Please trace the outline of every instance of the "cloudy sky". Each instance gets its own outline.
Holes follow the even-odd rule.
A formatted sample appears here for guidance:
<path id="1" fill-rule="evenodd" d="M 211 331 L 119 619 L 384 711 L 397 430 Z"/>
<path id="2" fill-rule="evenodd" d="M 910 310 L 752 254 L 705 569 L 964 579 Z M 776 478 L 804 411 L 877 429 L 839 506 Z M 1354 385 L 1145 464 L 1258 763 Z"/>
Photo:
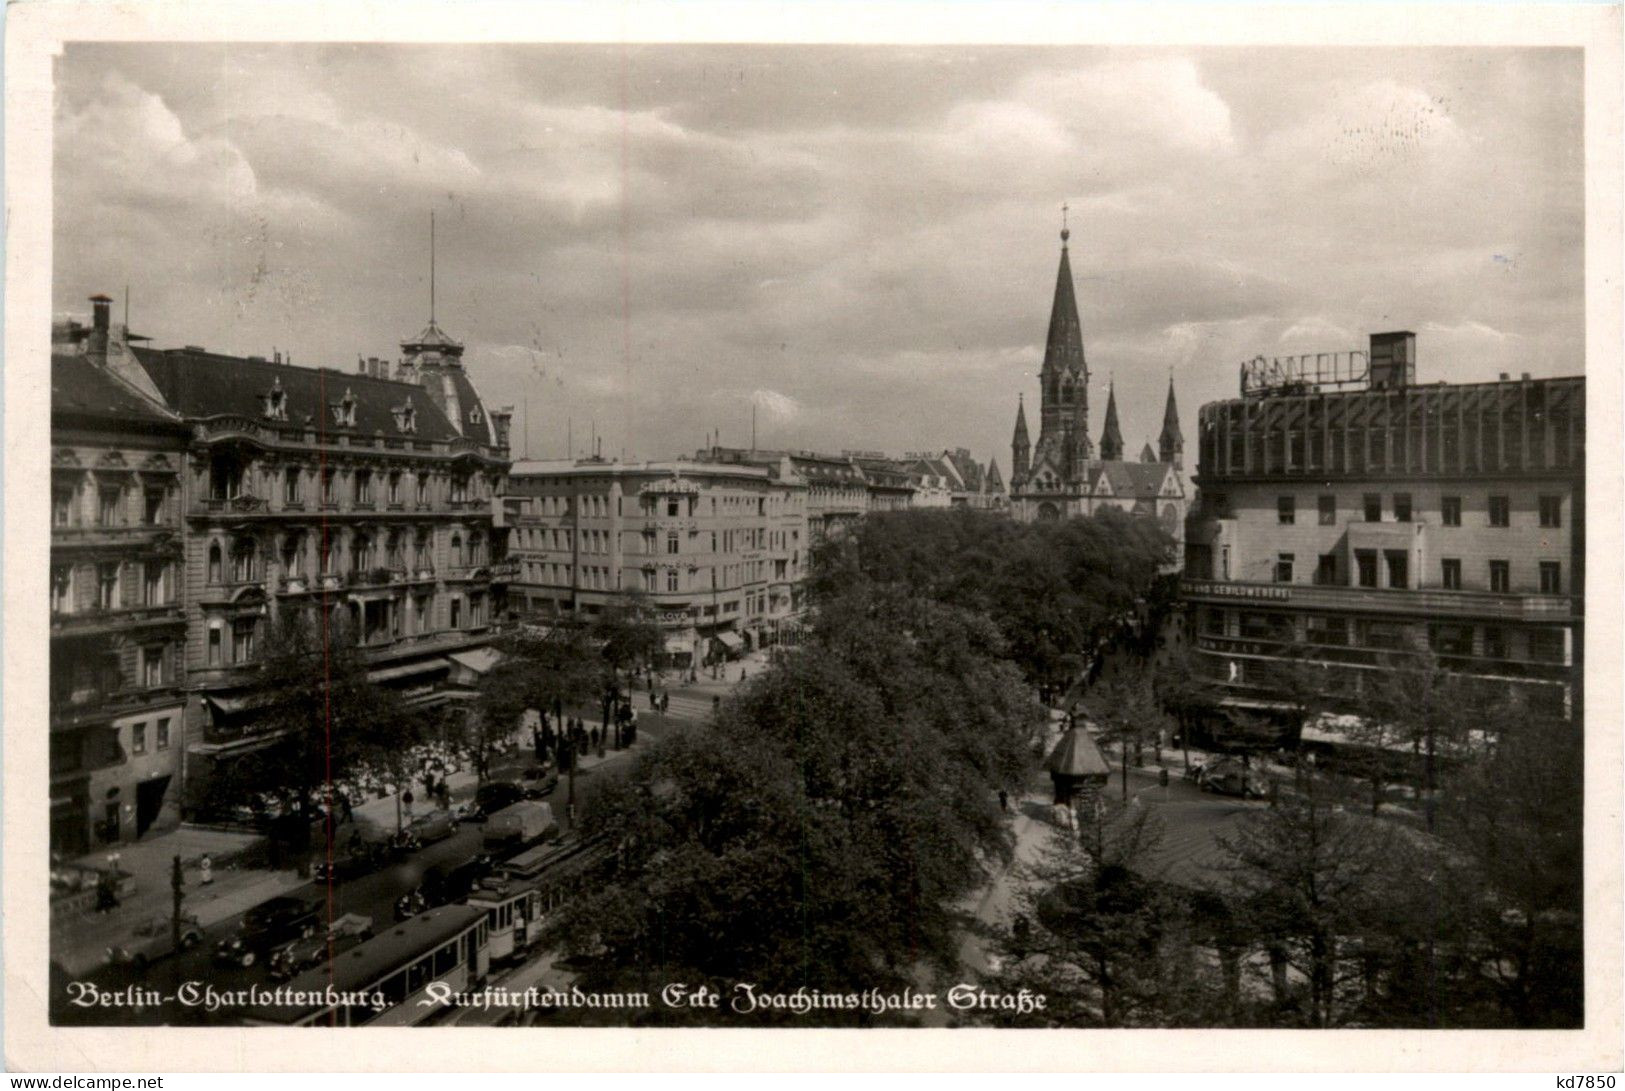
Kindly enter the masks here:
<path id="1" fill-rule="evenodd" d="M 1017 392 L 1035 402 L 1064 202 L 1071 204 L 1072 252 L 1098 429 L 1112 376 L 1130 450 L 1156 435 L 1169 371 L 1176 377 L 1187 438 L 1201 402 L 1235 395 L 1238 362 L 1255 355 L 1360 348 L 1372 330 L 1414 329 L 1423 380 L 1581 373 L 1584 363 L 1581 54 L 1564 50 L 761 47 L 259 46 L 70 44 L 57 67 L 53 309 L 83 316 L 91 293 L 130 294 L 132 326 L 162 346 L 186 344 L 352 369 L 358 354 L 391 356 L 428 318 L 428 211 L 438 216 L 438 319 L 468 346 L 466 360 L 489 405 L 529 403 L 531 453 L 562 456 L 569 420 L 580 451 L 595 425 L 606 452 L 656 458 L 699 447 L 716 427 L 725 443 L 748 443 L 753 402 L 762 445 L 903 450 L 965 446 L 1007 470 Z"/>

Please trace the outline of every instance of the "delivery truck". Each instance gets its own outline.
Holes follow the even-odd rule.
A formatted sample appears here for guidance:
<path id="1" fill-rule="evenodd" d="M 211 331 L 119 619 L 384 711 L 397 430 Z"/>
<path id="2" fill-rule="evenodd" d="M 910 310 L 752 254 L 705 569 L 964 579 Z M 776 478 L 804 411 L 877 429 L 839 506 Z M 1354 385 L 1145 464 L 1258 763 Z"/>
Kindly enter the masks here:
<path id="1" fill-rule="evenodd" d="M 515 803 L 492 814 L 484 829 L 484 844 L 489 849 L 520 849 L 560 835 L 549 803 L 528 800 Z"/>

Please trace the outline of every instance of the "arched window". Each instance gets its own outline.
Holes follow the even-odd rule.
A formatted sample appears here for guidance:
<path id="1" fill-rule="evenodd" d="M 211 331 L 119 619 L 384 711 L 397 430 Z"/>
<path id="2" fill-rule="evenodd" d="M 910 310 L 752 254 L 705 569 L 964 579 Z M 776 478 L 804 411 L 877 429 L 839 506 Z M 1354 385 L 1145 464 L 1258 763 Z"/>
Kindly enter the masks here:
<path id="1" fill-rule="evenodd" d="M 222 550 L 218 541 L 211 543 L 208 552 L 208 583 L 213 584 L 219 584 L 222 579 Z"/>
<path id="2" fill-rule="evenodd" d="M 462 566 L 464 562 L 462 550 L 462 539 L 461 535 L 457 533 L 453 533 L 450 544 L 452 562 L 454 566 Z"/>
<path id="3" fill-rule="evenodd" d="M 468 564 L 473 565 L 484 564 L 484 539 L 480 533 L 475 532 L 470 535 L 468 553 Z"/>

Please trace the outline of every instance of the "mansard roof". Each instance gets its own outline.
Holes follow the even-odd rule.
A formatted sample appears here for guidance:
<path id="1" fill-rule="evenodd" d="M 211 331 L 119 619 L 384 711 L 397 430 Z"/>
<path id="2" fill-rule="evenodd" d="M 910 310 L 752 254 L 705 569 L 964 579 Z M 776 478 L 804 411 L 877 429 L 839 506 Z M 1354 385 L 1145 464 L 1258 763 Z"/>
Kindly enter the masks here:
<path id="1" fill-rule="evenodd" d="M 453 440 L 460 435 L 431 397 L 417 384 L 328 369 L 314 369 L 207 352 L 191 348 L 163 350 L 135 347 L 134 352 L 172 409 L 187 419 L 231 415 L 264 420 L 266 394 L 278 385 L 284 394 L 287 424 L 313 427 L 320 431 L 395 436 L 406 434 L 425 441 Z M 354 400 L 353 426 L 339 423 L 331 410 L 346 398 L 347 392 Z M 412 431 L 404 430 L 395 410 L 411 406 Z M 488 432 L 474 432 L 472 438 L 489 443 Z"/>
<path id="2" fill-rule="evenodd" d="M 102 418 L 109 422 L 127 422 L 144 428 L 156 425 L 168 425 L 183 431 L 184 425 L 178 418 L 165 412 L 107 373 L 86 356 L 75 354 L 53 354 L 51 360 L 51 406 L 53 415 Z"/>

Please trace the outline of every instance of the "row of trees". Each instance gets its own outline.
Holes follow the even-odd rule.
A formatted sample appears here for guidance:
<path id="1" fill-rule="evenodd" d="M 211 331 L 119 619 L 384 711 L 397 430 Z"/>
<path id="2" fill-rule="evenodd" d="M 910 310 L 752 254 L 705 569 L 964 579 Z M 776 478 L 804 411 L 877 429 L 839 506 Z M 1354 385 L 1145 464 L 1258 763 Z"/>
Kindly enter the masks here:
<path id="1" fill-rule="evenodd" d="M 1057 836 L 1034 873 L 1021 913 L 1039 926 L 1008 929 L 1003 935 L 1003 987 L 1036 989 L 1051 997 L 1047 1012 L 1007 1022 L 1051 1026 L 1491 1027 L 1554 1028 L 1583 1026 L 1583 950 L 1581 926 L 1580 802 L 1575 788 L 1582 755 L 1577 733 L 1562 721 L 1532 720 L 1473 758 L 1444 783 L 1435 835 L 1342 806 L 1333 785 L 1317 774 L 1268 809 L 1248 811 L 1217 834 L 1205 874 L 1182 862 L 1190 841 L 1171 847 L 1155 809 L 1131 805 Z"/>
<path id="2" fill-rule="evenodd" d="M 870 515 L 851 535 L 818 548 L 810 581 L 815 609 L 805 642 L 723 703 L 714 723 L 666 738 L 642 756 L 625 779 L 602 787 L 584 817 L 586 832 L 616 846 L 614 873 L 567 907 L 560 926 L 572 950 L 591 959 L 584 986 L 644 989 L 663 981 L 753 982 L 762 990 L 898 990 L 958 976 L 966 896 L 982 885 L 989 864 L 1007 859 L 1013 842 L 998 793 L 1023 787 L 1039 755 L 1046 714 L 1032 692 L 1034 680 L 1061 679 L 1089 653 L 1092 636 L 1144 595 L 1167 544 L 1138 521 L 1116 517 L 1034 529 L 976 512 L 940 511 Z M 872 1023 L 873 1012 L 830 1010 L 795 1019 L 801 1023 Z M 1055 631 L 1036 641 L 1020 616 L 1042 610 Z M 790 1016 L 763 1010 L 754 1017 L 769 1023 Z"/>
<path id="3" fill-rule="evenodd" d="M 284 609 L 271 618 L 253 680 L 241 699 L 255 711 L 255 730 L 272 741 L 236 758 L 220 762 L 196 780 L 191 803 L 197 811 L 218 813 L 247 801 L 269 800 L 279 817 L 273 825 L 274 843 L 301 858 L 308 850 L 318 811 L 332 782 L 349 780 L 364 770 L 388 779 L 398 796 L 419 770 L 409 764 L 413 748 L 434 740 L 467 750 L 481 779 L 487 775 L 495 746 L 514 732 L 526 710 L 596 704 L 614 685 L 630 685 L 632 672 L 652 663 L 661 646 L 661 635 L 648 603 L 635 595 L 579 625 L 559 625 L 547 630 L 519 626 L 496 643 L 503 655 L 482 680 L 479 698 L 470 717 L 408 707 L 395 691 L 369 681 L 367 661 L 345 613 Z"/>

